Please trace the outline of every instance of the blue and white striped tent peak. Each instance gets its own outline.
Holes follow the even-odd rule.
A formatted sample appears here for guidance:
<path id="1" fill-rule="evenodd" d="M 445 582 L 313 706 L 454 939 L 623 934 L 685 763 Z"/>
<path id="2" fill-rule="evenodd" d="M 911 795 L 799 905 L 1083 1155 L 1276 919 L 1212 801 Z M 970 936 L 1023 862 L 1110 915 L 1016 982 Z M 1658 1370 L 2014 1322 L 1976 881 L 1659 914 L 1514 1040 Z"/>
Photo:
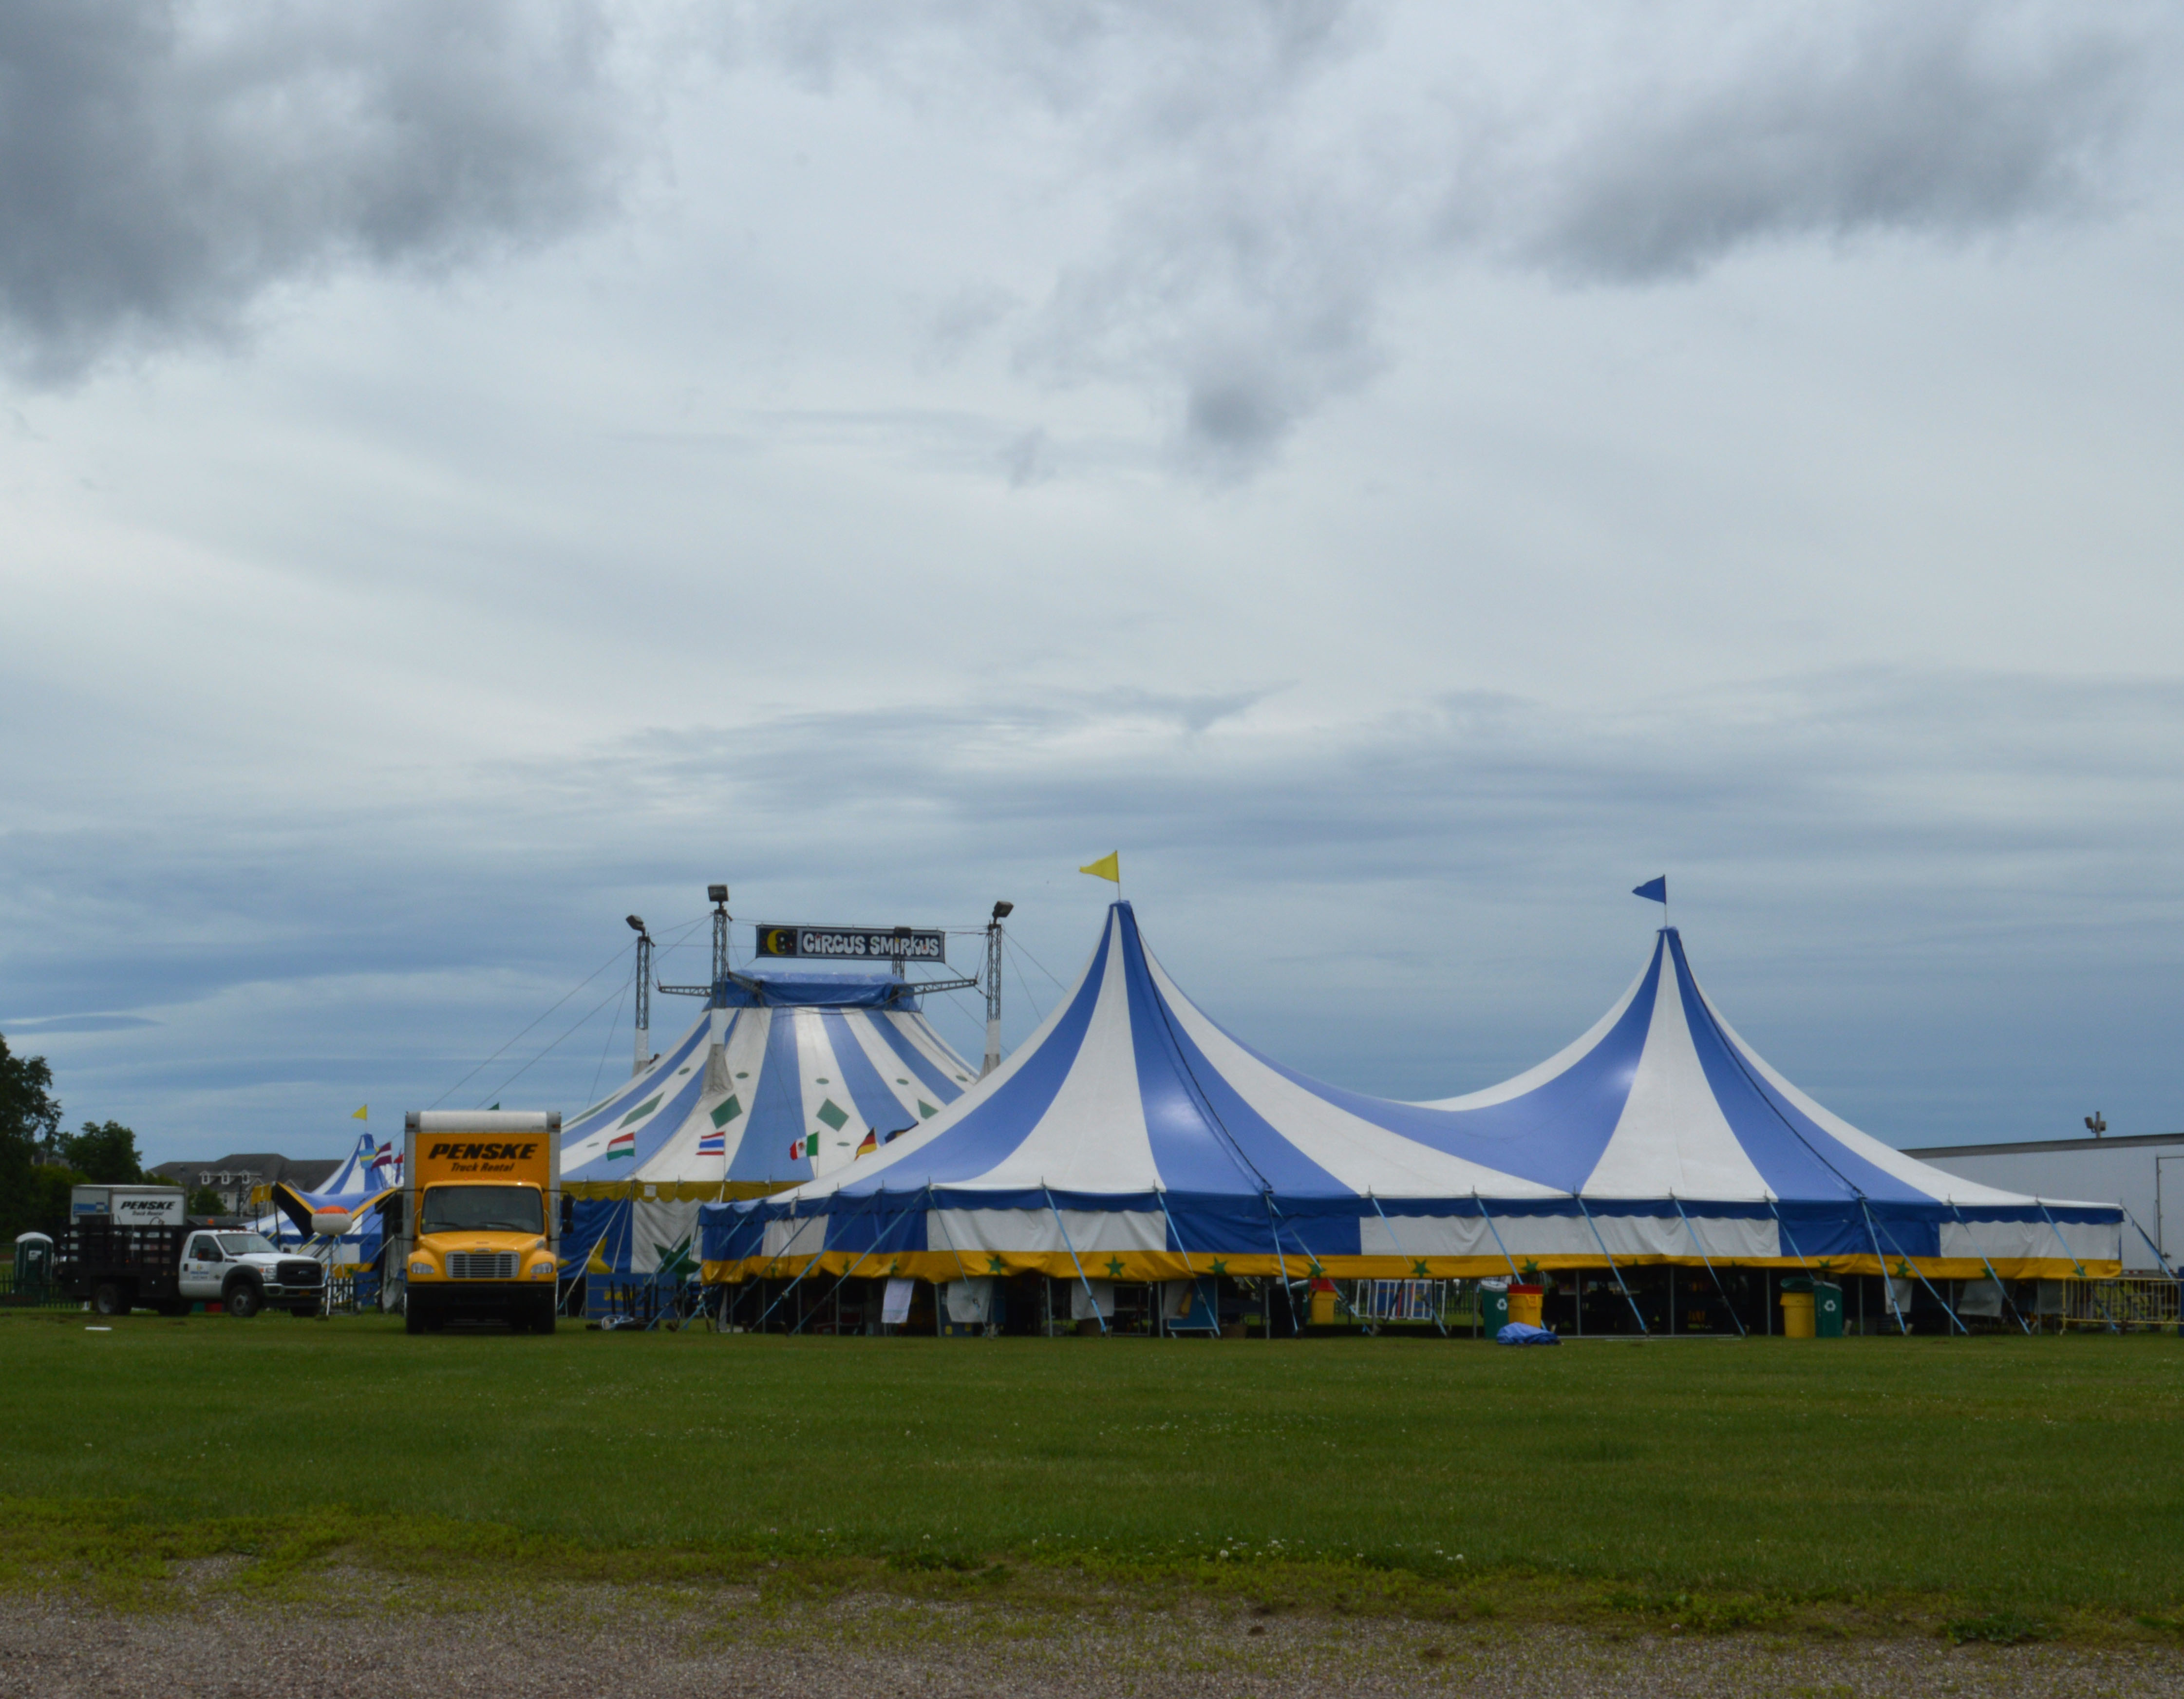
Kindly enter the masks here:
<path id="1" fill-rule="evenodd" d="M 624 1276 L 671 1275 L 693 1256 L 700 1201 L 760 1196 L 845 1168 L 958 1101 L 977 1073 L 932 1028 L 920 1008 L 917 984 L 883 975 L 773 969 L 723 980 L 700 1017 L 663 1054 L 563 1130 L 562 1189 L 576 1200 L 562 1251 L 566 1270 Z"/>
<path id="2" fill-rule="evenodd" d="M 1240 1043 L 1190 1001 L 1145 950 L 1129 904 L 1116 902 L 1084 972 L 1023 1047 L 947 1110 L 867 1160 L 776 1196 L 705 1206 L 701 1238 L 705 1278 L 726 1281 L 807 1267 L 946 1279 L 1012 1271 L 1146 1280 L 1195 1273 L 1449 1276 L 1618 1262 L 1730 1262 L 1893 1273 L 1907 1260 L 1931 1277 L 2114 1273 L 2120 1255 L 2121 1212 L 2114 1206 L 2025 1198 L 1970 1184 L 1903 1156 L 1821 1108 L 1771 1069 L 1719 1018 L 1693 979 L 1677 932 L 1663 928 L 1644 971 L 1594 1029 L 1550 1061 L 1494 1089 L 1429 1104 L 1397 1103 L 1316 1082 Z"/>
<path id="3" fill-rule="evenodd" d="M 920 1008 L 916 984 L 882 974 L 818 973 L 805 970 L 738 975 L 718 986 L 708 1008 L 668 1050 L 564 1128 L 562 1185 L 579 1196 L 652 1186 L 656 1195 L 750 1197 L 826 1175 L 852 1163 L 868 1135 L 879 1144 L 939 1114 L 970 1086 L 977 1072 L 935 1033 Z"/>

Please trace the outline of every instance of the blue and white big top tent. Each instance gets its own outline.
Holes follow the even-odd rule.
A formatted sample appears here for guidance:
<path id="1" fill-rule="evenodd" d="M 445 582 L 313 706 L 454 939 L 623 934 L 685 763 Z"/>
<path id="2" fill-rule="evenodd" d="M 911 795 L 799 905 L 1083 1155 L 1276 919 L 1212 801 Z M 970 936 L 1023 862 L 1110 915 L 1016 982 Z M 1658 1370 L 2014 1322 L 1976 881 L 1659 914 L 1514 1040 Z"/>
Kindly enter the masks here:
<path id="1" fill-rule="evenodd" d="M 1424 1105 L 1379 1100 L 1314 1081 L 1241 1044 L 1187 999 L 1144 947 L 1130 905 L 1117 901 L 1081 978 L 1019 1050 L 945 1111 L 863 1160 L 773 1197 L 705 1206 L 701 1213 L 704 1277 L 716 1282 L 822 1271 L 949 1280 L 1006 1273 L 1145 1281 L 1195 1274 L 1436 1277 L 1511 1273 L 1527 1260 L 1548 1268 L 1649 1262 L 1808 1267 L 1961 1278 L 2113 1274 L 2120 1266 L 2122 1212 L 2115 1206 L 2034 1199 L 1977 1185 L 1908 1159 L 1825 1111 L 1772 1070 L 1720 1017 L 1696 983 L 1676 929 L 1664 927 L 1635 983 L 1588 1033 L 1541 1066 L 1488 1090 Z"/>
<path id="2" fill-rule="evenodd" d="M 700 1202 L 760 1196 L 836 1173 L 957 1101 L 977 1073 L 933 1028 L 921 1009 L 918 984 L 883 973 L 828 972 L 772 965 L 717 981 L 705 1011 L 666 1052 L 564 1128 L 562 1190 L 577 1200 L 563 1253 L 567 1273 L 652 1275 L 694 1266 L 693 1242 Z"/>

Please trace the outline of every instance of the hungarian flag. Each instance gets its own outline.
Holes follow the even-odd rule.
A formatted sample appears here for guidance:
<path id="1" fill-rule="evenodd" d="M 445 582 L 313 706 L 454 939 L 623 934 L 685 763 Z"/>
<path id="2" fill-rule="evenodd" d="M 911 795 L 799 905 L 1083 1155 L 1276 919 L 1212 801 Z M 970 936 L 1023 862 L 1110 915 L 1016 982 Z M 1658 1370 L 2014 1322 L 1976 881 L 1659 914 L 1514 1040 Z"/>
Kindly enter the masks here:
<path id="1" fill-rule="evenodd" d="M 610 1161 L 621 1158 L 633 1158 L 635 1149 L 635 1136 L 633 1131 L 618 1134 L 611 1139 L 606 1150 L 606 1160 Z"/>

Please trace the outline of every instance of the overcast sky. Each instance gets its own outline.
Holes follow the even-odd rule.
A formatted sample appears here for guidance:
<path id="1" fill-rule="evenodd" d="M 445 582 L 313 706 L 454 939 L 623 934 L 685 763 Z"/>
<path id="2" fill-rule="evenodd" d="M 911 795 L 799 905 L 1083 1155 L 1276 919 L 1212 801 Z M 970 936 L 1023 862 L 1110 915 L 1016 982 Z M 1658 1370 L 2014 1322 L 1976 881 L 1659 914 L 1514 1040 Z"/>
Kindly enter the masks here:
<path id="1" fill-rule="evenodd" d="M 153 1159 L 264 1148 L 320 1156 L 433 1102 L 574 1107 L 629 1063 L 627 911 L 673 936 L 725 878 L 739 918 L 972 926 L 1003 896 L 1028 958 L 1071 978 L 1112 891 L 1073 869 L 1117 847 L 1150 947 L 1217 1020 L 1286 1062 L 1385 1095 L 1444 1097 L 1529 1067 L 1591 1024 L 1641 964 L 1660 911 L 1626 893 L 1664 870 L 1697 973 L 1746 1038 L 1825 1103 L 1896 1144 L 2061 1134 L 2098 1106 L 2120 1134 L 2184 1127 L 2177 1038 L 2184 964 L 2183 132 L 2176 13 L 2159 6 L 1167 3 L 662 5 L 365 0 L 338 7 L 17 0 L 0 25 L 0 1033 L 50 1060 L 70 1117 L 127 1120 Z M 1011 1040 L 1056 994 L 1032 966 L 1007 987 Z M 701 928 L 662 975 L 702 978 Z M 972 1006 L 938 1017 L 975 1056 Z"/>

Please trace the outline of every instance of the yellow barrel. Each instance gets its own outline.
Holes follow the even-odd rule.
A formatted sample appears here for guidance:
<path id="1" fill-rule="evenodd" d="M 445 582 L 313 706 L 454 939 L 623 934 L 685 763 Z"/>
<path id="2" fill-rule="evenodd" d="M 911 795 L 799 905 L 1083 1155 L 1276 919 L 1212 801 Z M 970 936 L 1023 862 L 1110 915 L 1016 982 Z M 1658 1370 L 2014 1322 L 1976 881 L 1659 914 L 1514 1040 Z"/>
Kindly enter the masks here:
<path id="1" fill-rule="evenodd" d="M 1813 1339 L 1815 1335 L 1814 1296 L 1811 1290 L 1802 1291 L 1785 1291 L 1780 1295 L 1780 1301 L 1783 1314 L 1783 1331 L 1786 1337 L 1795 1339 Z"/>
<path id="2" fill-rule="evenodd" d="M 1336 1292 L 1330 1287 L 1325 1290 L 1315 1290 L 1312 1291 L 1309 1312 L 1310 1324 L 1317 1326 L 1332 1326 L 1336 1321 Z"/>
<path id="3" fill-rule="evenodd" d="M 1543 1292 L 1539 1287 L 1512 1286 L 1508 1292 L 1508 1320 L 1513 1323 L 1519 1323 L 1535 1327 L 1541 1325 Z"/>

